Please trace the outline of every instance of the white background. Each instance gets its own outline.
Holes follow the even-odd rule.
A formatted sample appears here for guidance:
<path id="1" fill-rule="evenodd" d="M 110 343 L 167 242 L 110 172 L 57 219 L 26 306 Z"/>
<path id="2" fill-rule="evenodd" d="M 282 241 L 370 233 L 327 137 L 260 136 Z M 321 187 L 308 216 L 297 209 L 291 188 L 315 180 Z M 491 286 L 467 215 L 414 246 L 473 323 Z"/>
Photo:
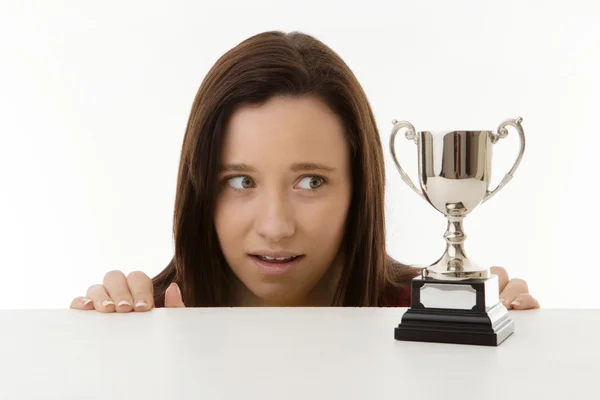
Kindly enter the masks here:
<path id="1" fill-rule="evenodd" d="M 543 307 L 599 308 L 600 302 L 596 294 L 600 277 L 597 206 L 600 91 L 600 14 L 594 2 L 486 1 L 312 1 L 290 2 L 254 0 L 250 2 L 114 1 L 0 1 L 0 303 L 0 308 L 63 308 L 111 269 L 142 270 L 152 277 L 172 258 L 172 215 L 180 147 L 193 97 L 210 66 L 226 51 L 251 35 L 268 30 L 299 30 L 316 36 L 340 54 L 361 81 L 375 112 L 386 153 L 388 240 L 390 254 L 404 262 L 423 264 L 434 261 L 444 249 L 445 219 L 402 182 L 390 158 L 388 143 L 392 119 L 408 119 L 419 129 L 495 129 L 502 120 L 522 116 L 527 140 L 526 153 L 512 183 L 465 220 L 468 256 L 480 262 L 506 266 L 512 277 L 524 277 Z M 514 130 L 494 148 L 494 187 L 516 157 L 519 138 Z M 416 179 L 416 147 L 399 136 L 398 150 L 405 168 Z"/>

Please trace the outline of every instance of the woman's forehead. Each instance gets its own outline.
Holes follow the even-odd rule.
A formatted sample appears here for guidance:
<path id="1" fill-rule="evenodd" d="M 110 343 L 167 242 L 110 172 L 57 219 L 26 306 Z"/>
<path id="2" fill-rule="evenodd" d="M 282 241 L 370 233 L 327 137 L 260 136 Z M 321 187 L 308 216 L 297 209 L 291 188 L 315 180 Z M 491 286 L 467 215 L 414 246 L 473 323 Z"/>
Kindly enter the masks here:
<path id="1" fill-rule="evenodd" d="M 343 161 L 347 146 L 343 126 L 338 116 L 332 113 L 325 104 L 312 98 L 276 98 L 260 106 L 247 106 L 236 111 L 229 122 L 225 135 L 223 151 L 223 161 L 228 163 L 241 162 L 245 163 L 265 161 L 265 157 L 272 160 L 287 160 L 291 163 L 322 163 L 326 160 L 332 163 Z"/>
<path id="2" fill-rule="evenodd" d="M 342 130 L 342 124 L 338 116 L 321 100 L 313 96 L 291 97 L 278 96 L 261 105 L 249 105 L 241 107 L 234 112 L 229 121 L 227 132 L 236 132 L 281 130 L 312 131 L 323 133 L 333 130 Z"/>

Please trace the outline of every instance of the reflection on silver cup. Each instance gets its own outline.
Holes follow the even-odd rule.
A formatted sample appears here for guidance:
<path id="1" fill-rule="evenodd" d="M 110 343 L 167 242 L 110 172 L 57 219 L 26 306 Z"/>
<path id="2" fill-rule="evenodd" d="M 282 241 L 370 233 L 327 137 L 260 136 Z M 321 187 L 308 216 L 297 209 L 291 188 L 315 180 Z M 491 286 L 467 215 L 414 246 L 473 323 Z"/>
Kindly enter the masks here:
<path id="1" fill-rule="evenodd" d="M 496 133 L 487 130 L 479 131 L 452 131 L 437 133 L 426 131 L 416 131 L 412 124 L 406 121 L 393 121 L 394 125 L 390 139 L 390 146 L 393 159 L 402 178 L 415 192 L 426 200 L 447 218 L 447 229 L 444 235 L 446 242 L 446 249 L 443 255 L 431 265 L 422 270 L 422 277 L 447 280 L 486 279 L 490 274 L 489 267 L 475 264 L 467 257 L 464 247 L 465 235 L 463 227 L 463 219 L 479 205 L 487 201 L 509 182 L 520 163 L 525 149 L 525 138 L 521 123 L 523 118 L 503 120 Z M 514 165 L 494 190 L 489 190 L 492 168 L 493 145 L 500 139 L 507 136 L 507 126 L 514 126 L 519 134 L 521 141 L 520 151 Z M 415 185 L 397 160 L 394 143 L 396 135 L 401 129 L 406 129 L 405 137 L 416 142 L 418 149 L 418 166 L 420 189 Z"/>

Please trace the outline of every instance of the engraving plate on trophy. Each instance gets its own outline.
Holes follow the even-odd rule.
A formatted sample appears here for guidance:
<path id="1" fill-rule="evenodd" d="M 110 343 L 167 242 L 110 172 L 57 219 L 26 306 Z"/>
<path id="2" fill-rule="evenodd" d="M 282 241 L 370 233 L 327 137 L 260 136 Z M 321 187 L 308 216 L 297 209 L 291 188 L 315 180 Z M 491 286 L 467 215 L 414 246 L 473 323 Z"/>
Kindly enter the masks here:
<path id="1" fill-rule="evenodd" d="M 427 308 L 444 308 L 469 310 L 476 306 L 476 290 L 471 287 L 466 287 L 463 285 L 425 283 L 420 290 L 420 303 Z"/>

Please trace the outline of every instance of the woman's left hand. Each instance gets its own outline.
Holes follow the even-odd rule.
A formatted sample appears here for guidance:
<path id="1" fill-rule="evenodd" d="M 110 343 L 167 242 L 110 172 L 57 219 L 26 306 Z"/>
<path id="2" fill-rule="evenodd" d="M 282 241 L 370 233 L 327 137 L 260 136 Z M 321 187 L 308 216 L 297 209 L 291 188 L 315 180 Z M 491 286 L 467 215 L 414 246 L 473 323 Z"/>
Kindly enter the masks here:
<path id="1" fill-rule="evenodd" d="M 540 304 L 529 292 L 527 282 L 517 278 L 509 279 L 509 275 L 505 269 L 501 267 L 491 267 L 491 273 L 498 275 L 499 280 L 500 300 L 505 306 L 508 309 L 523 310 L 540 308 Z"/>

